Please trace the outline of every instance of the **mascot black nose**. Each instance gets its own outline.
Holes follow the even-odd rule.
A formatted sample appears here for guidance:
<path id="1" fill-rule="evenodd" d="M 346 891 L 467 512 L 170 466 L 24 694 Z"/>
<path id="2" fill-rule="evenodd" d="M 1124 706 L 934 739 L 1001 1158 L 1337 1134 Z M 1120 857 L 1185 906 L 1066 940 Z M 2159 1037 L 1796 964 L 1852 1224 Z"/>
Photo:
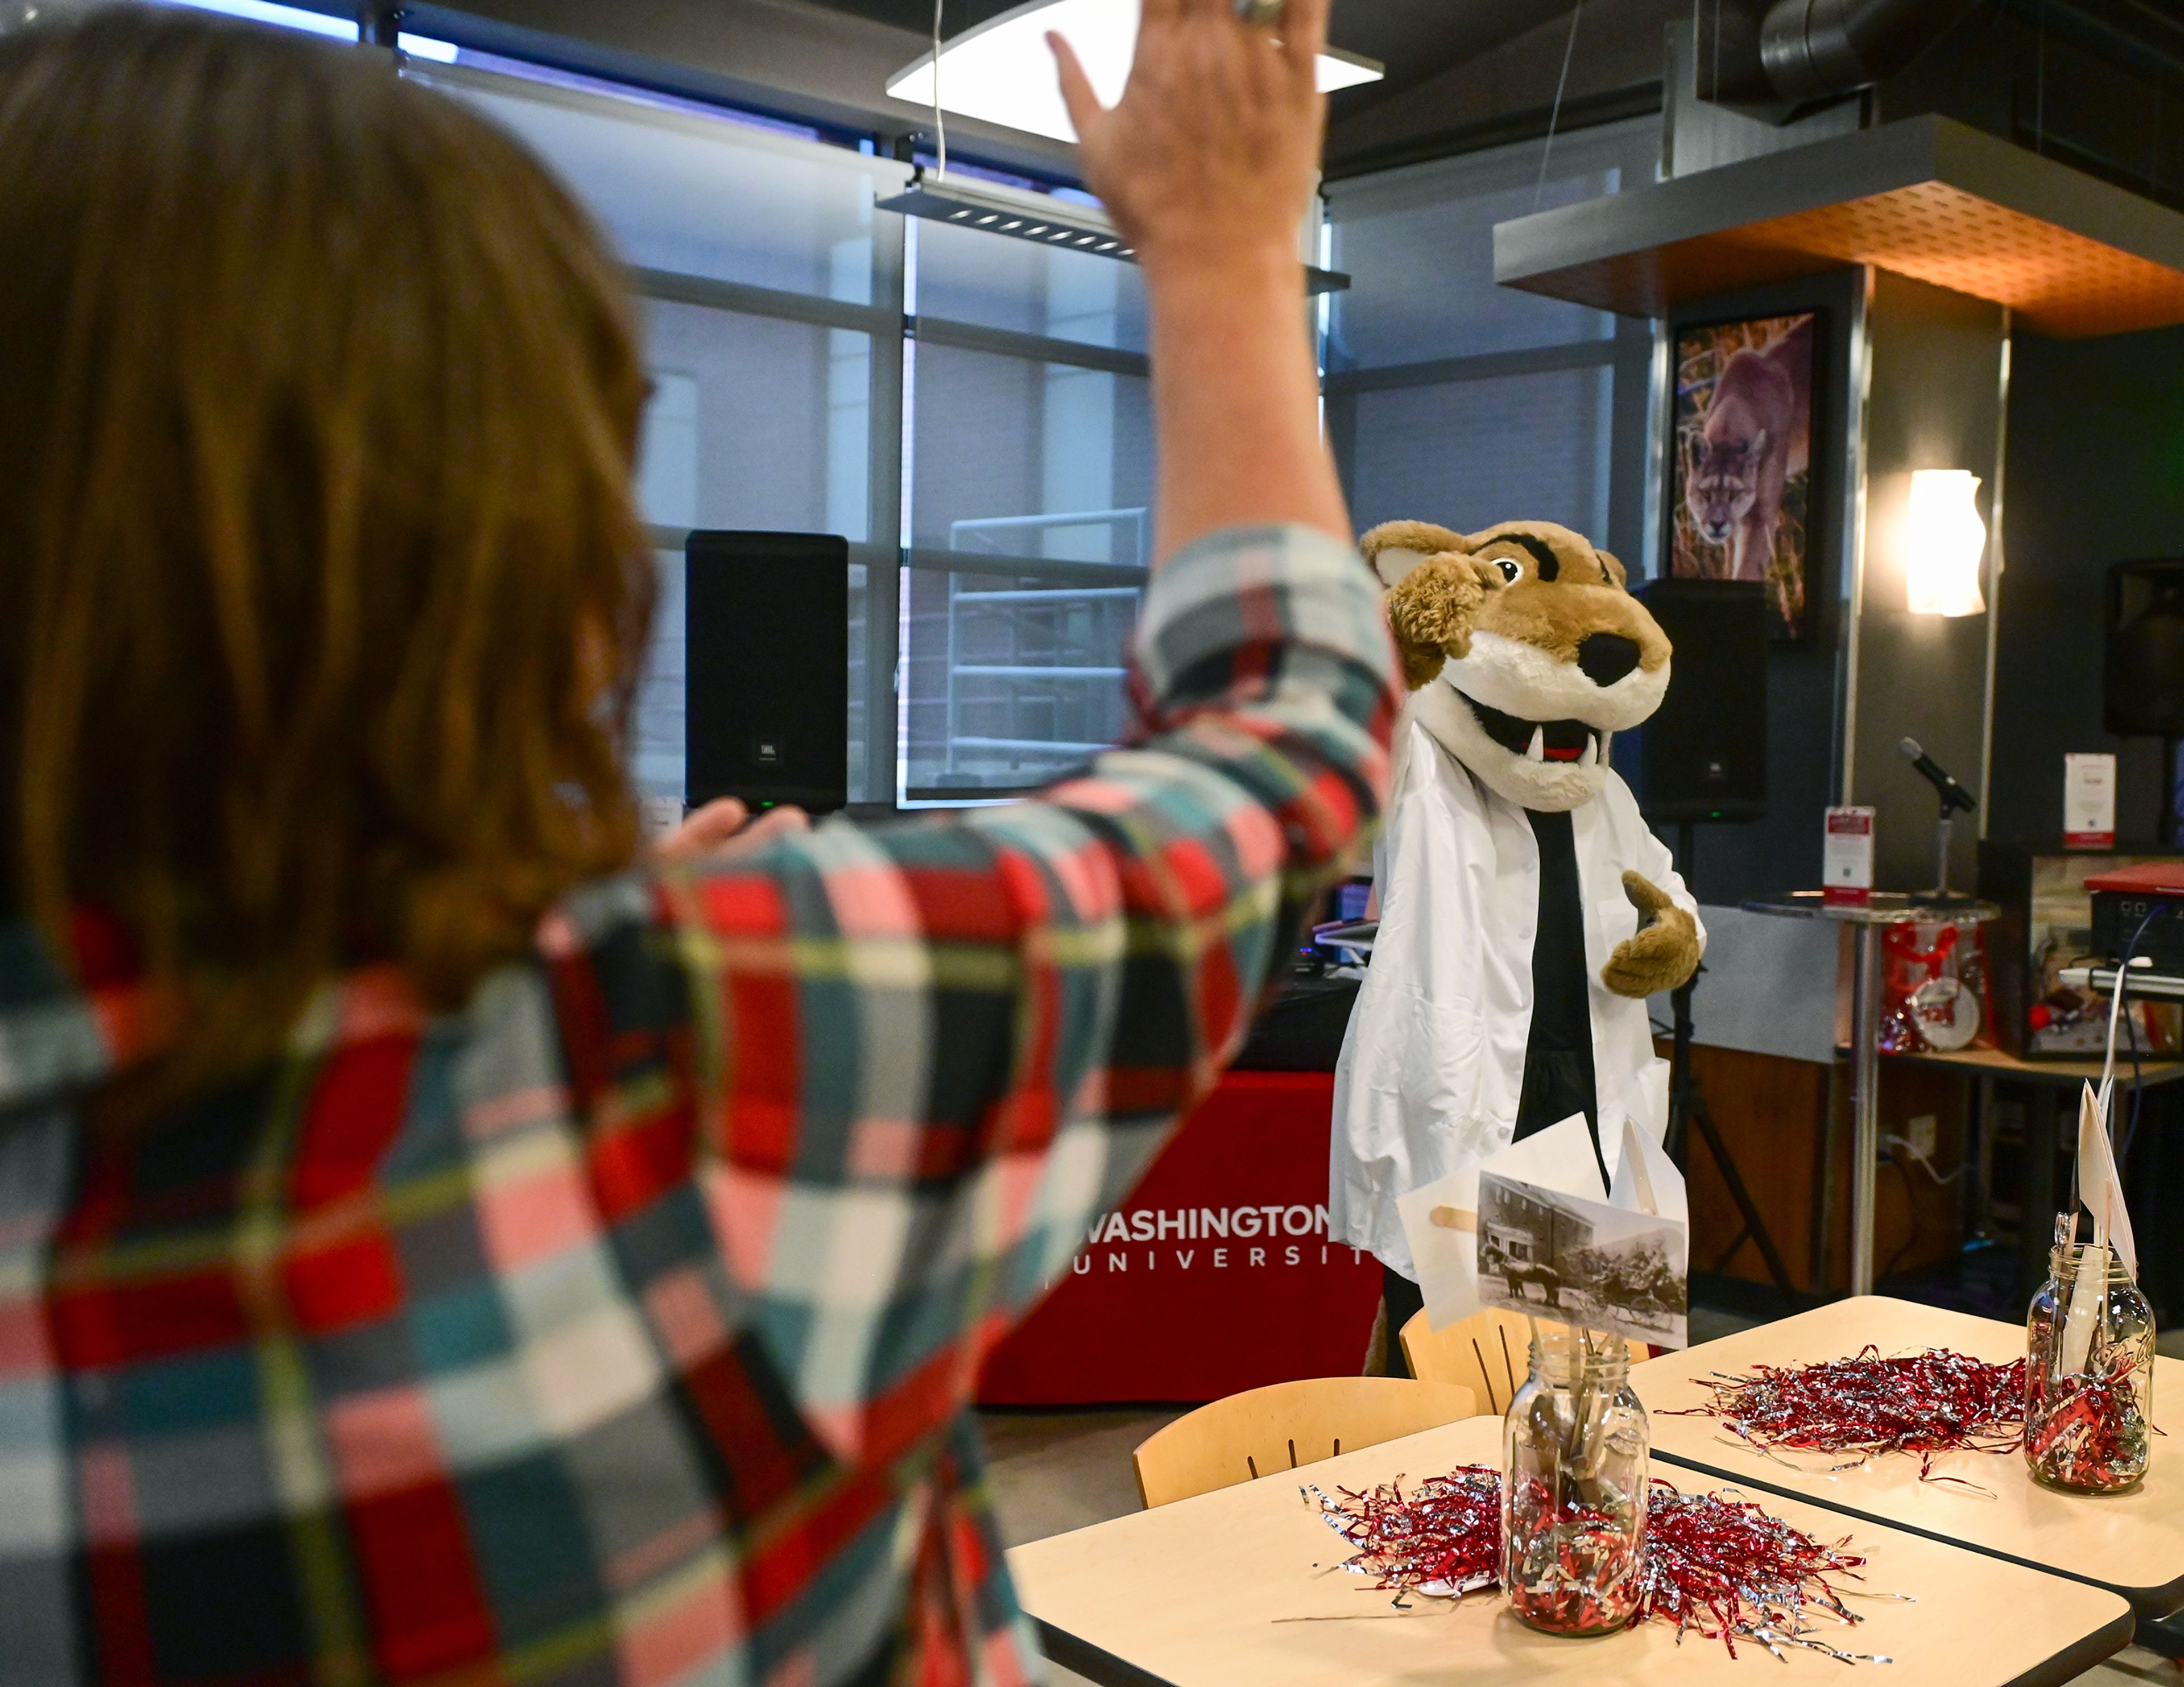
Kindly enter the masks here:
<path id="1" fill-rule="evenodd" d="M 1604 688 L 1613 684 L 1638 666 L 1641 654 L 1639 644 L 1630 638 L 1607 633 L 1593 633 L 1582 640 L 1578 649 L 1578 664 L 1583 672 L 1597 685 Z"/>

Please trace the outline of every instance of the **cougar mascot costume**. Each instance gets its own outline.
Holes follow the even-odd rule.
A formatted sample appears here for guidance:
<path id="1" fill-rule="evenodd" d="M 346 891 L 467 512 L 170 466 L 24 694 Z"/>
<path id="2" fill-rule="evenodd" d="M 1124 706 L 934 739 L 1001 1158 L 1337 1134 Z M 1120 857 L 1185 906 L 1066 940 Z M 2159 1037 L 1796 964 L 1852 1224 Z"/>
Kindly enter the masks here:
<path id="1" fill-rule="evenodd" d="M 1607 758 L 1611 736 L 1652 715 L 1669 683 L 1670 644 L 1625 585 L 1622 564 L 1568 529 L 1545 522 L 1507 522 L 1468 537 L 1419 521 L 1375 527 L 1362 543 L 1381 580 L 1411 695 L 1398 726 L 1389 820 L 1374 855 L 1379 933 L 1347 1031 L 1336 1074 L 1329 1199 L 1332 1235 L 1376 1255 L 1386 1271 L 1388 1350 L 1420 1300 L 1396 1198 L 1485 1159 L 1510 1143 L 1581 1112 L 1591 1124 L 1605 1194 L 1627 1117 L 1659 1139 L 1667 1125 L 1667 1064 L 1655 1056 L 1645 998 L 1691 977 L 1705 941 L 1694 903 Z"/>

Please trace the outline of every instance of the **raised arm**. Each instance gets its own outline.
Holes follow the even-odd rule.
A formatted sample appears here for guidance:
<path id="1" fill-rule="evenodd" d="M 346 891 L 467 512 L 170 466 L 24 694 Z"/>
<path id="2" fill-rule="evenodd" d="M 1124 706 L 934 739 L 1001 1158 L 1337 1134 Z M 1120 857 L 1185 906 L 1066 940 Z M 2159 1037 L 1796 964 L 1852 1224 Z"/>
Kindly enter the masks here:
<path id="1" fill-rule="evenodd" d="M 1163 559 L 1201 536 L 1231 525 L 1292 521 L 1348 541 L 1349 525 L 1338 482 L 1318 432 L 1318 379 L 1308 336 L 1297 235 L 1318 178 L 1325 107 L 1314 83 L 1316 56 L 1324 40 L 1328 0 L 1290 0 L 1279 32 L 1240 24 L 1228 0 L 1145 0 L 1131 80 L 1115 109 L 1101 109 L 1066 39 L 1050 34 L 1087 180 L 1136 250 L 1147 280 L 1155 420 L 1159 431 L 1156 552 Z"/>
<path id="2" fill-rule="evenodd" d="M 1319 110 L 1301 55 L 1324 3 L 1299 3 L 1300 39 L 1280 45 L 1234 21 L 1224 0 L 1150 0 L 1136 73 L 1118 112 L 1085 120 L 1100 179 L 1152 261 L 1165 554 L 1145 595 L 1134 657 L 1138 733 L 1038 799 L 947 820 L 865 829 L 833 823 L 731 860 L 673 866 L 580 899 L 549 935 L 575 1088 L 646 1155 L 692 1155 L 741 1311 L 800 1408 L 838 1456 L 866 1455 L 929 1406 L 967 1400 L 980 1359 L 1077 1250 L 1087 1216 L 1134 1181 L 1168 1129 L 1232 1057 L 1305 907 L 1362 842 L 1382 803 L 1396 689 L 1377 585 L 1349 542 L 1334 474 L 1318 440 L 1297 258 L 1288 242 L 1315 154 Z M 1194 242 L 1172 206 L 1178 194 L 1212 218 Z"/>

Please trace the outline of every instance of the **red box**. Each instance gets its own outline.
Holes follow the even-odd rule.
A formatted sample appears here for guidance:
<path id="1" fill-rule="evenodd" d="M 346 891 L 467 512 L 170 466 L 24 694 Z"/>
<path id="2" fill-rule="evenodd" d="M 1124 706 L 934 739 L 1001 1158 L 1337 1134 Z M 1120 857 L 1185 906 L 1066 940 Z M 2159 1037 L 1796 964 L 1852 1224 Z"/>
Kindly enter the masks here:
<path id="1" fill-rule="evenodd" d="M 2090 893 L 2110 892 L 2164 897 L 2184 897 L 2184 860 L 2165 860 L 2138 863 L 2086 878 L 2085 888 Z"/>

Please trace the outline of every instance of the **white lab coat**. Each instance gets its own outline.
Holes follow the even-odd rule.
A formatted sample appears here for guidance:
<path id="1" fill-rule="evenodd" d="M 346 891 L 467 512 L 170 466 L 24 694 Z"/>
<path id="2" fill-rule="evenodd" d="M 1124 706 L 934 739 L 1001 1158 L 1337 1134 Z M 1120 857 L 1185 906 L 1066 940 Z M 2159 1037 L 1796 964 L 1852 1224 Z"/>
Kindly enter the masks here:
<path id="1" fill-rule="evenodd" d="M 1512 1141 L 1521 1094 L 1532 1007 L 1531 960 L 1539 896 L 1540 851 L 1524 810 L 1479 782 L 1407 710 L 1399 726 L 1396 782 L 1374 860 L 1381 917 L 1371 963 L 1346 1031 L 1335 1077 L 1329 1183 L 1330 1234 L 1416 1280 L 1417 1272 L 1396 1208 L 1397 1197 L 1487 1158 Z M 1638 916 L 1620 884 L 1623 871 L 1635 868 L 1696 918 L 1696 905 L 1674 869 L 1672 854 L 1647 830 L 1627 785 L 1610 771 L 1602 793 L 1571 812 L 1584 916 L 1600 1143 L 1613 1175 L 1626 1117 L 1660 1141 L 1668 1124 L 1669 1063 L 1655 1055 L 1646 1002 L 1613 994 L 1599 977 L 1613 949 L 1636 931 Z"/>

